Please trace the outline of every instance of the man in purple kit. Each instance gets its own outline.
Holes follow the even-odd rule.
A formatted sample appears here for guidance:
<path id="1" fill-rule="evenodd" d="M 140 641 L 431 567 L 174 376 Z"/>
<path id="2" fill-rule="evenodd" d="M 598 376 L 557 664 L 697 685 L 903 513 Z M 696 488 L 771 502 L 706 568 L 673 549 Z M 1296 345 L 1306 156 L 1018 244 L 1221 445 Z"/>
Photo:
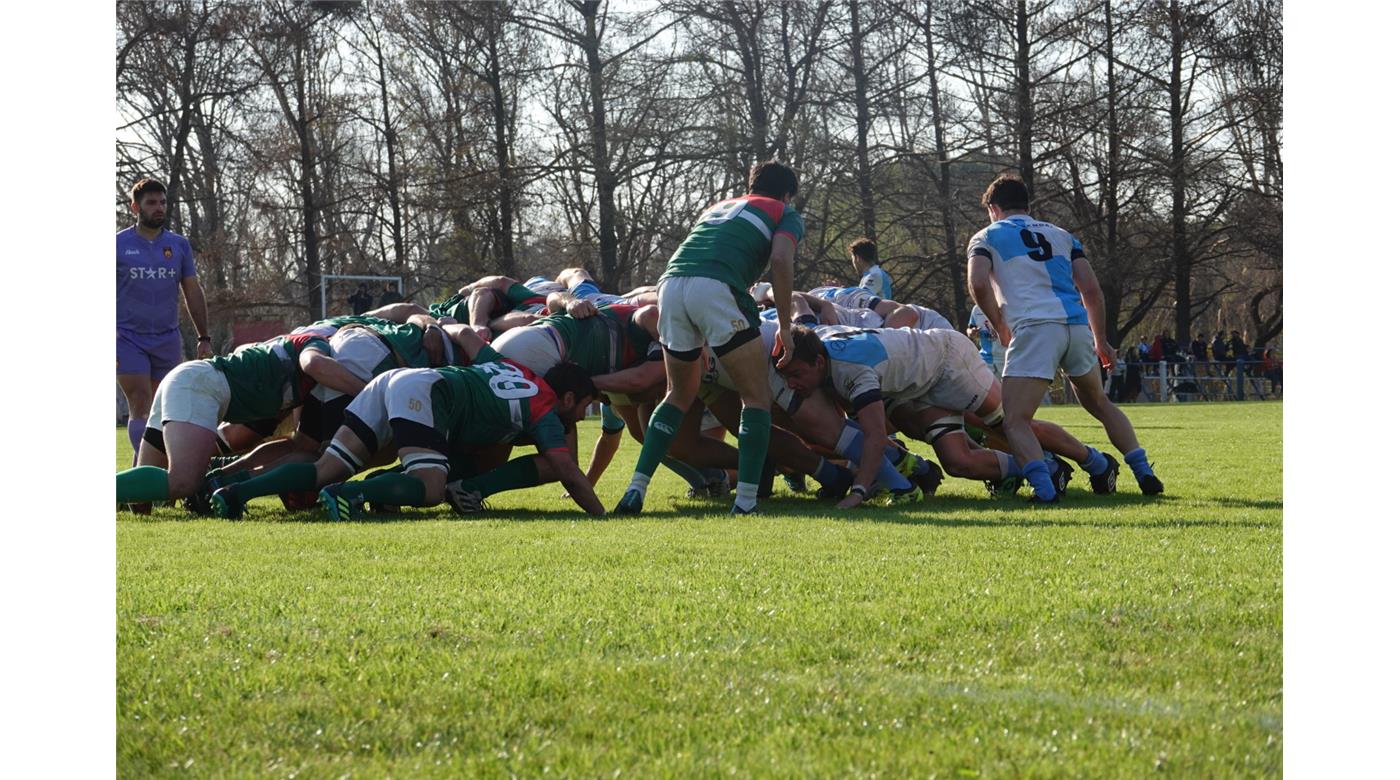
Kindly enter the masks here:
<path id="1" fill-rule="evenodd" d="M 164 229 L 166 214 L 166 192 L 163 183 L 146 177 L 132 186 L 130 208 L 138 224 L 116 233 L 117 379 L 129 405 L 128 434 L 135 452 L 139 449 L 156 385 L 183 359 L 177 304 L 177 289 L 184 295 L 186 306 L 197 332 L 197 358 L 209 358 L 214 355 L 208 330 L 205 295 L 197 278 L 192 250 L 186 238 Z"/>

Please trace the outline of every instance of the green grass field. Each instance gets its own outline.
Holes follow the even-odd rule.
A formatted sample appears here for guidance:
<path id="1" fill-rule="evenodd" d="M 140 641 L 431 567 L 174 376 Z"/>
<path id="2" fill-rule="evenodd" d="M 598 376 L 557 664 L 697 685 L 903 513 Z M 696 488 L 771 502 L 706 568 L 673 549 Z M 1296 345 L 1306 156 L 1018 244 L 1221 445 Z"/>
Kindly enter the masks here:
<path id="1" fill-rule="evenodd" d="M 732 518 L 724 504 L 685 500 L 681 480 L 662 471 L 641 518 L 588 519 L 553 486 L 494 498 L 490 517 L 463 521 L 442 510 L 389 522 L 328 524 L 315 514 L 287 515 L 276 502 L 255 503 L 243 523 L 194 518 L 168 507 L 148 517 L 117 514 L 117 770 L 120 776 L 673 777 L 1011 777 L 1278 776 L 1282 770 L 1282 405 L 1244 404 L 1127 407 L 1168 491 L 1158 500 L 1143 499 L 1125 467 L 1119 496 L 1096 498 L 1079 471 L 1062 506 L 1033 512 L 1022 501 L 991 502 L 979 484 L 953 480 L 917 511 L 833 509 L 780 491 L 758 518 Z M 1042 414 L 1103 449 L 1107 439 L 1082 410 L 1051 407 Z M 599 492 L 606 506 L 616 503 L 637 450 L 627 442 Z M 130 462 L 125 430 L 118 430 L 117 464 Z M 597 423 L 584 426 L 587 448 Z"/>

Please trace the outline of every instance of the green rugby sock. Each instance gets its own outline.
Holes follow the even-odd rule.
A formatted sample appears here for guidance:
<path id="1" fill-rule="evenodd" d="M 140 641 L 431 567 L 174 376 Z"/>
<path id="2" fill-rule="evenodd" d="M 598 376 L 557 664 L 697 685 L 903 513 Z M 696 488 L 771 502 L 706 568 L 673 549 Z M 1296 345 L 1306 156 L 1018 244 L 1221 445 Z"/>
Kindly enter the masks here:
<path id="1" fill-rule="evenodd" d="M 635 467 L 631 488 L 644 493 L 651 477 L 669 449 L 677 429 L 684 417 L 684 410 L 669 403 L 661 403 L 656 408 L 650 419 L 644 438 L 642 449 Z"/>
<path id="2" fill-rule="evenodd" d="M 756 501 L 757 487 L 761 477 L 771 434 L 771 414 L 768 410 L 745 406 L 741 411 L 738 438 L 739 459 L 738 482 L 736 489 L 736 503 L 741 503 L 741 508 L 750 509 Z"/>
<path id="3" fill-rule="evenodd" d="M 417 479 L 406 474 L 386 473 L 369 480 L 345 483 L 343 490 L 350 492 L 358 491 L 363 498 L 372 503 L 394 506 L 422 506 L 426 504 L 426 493 L 424 484 Z"/>
<path id="4" fill-rule="evenodd" d="M 463 489 L 477 489 L 483 498 L 497 493 L 540 485 L 540 477 L 534 454 L 513 459 L 505 464 L 484 474 L 462 482 Z"/>
<path id="5" fill-rule="evenodd" d="M 317 487 L 316 467 L 314 463 L 293 463 L 276 467 L 259 476 L 248 478 L 240 482 L 237 492 L 240 498 L 249 499 L 256 497 L 290 492 L 311 491 Z"/>
<path id="6" fill-rule="evenodd" d="M 117 473 L 117 503 L 146 503 L 169 500 L 169 485 L 168 472 L 164 469 L 153 466 L 139 466 Z"/>

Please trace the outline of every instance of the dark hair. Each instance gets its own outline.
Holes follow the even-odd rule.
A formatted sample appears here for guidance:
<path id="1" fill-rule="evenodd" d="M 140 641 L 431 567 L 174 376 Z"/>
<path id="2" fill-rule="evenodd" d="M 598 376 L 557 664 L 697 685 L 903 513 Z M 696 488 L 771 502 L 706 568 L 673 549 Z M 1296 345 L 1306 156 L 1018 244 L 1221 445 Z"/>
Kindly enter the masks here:
<path id="1" fill-rule="evenodd" d="M 139 203 L 142 197 L 146 194 L 153 192 L 157 192 L 162 194 L 166 194 L 166 186 L 161 182 L 153 178 L 143 178 L 133 184 L 130 191 L 132 203 Z"/>
<path id="2" fill-rule="evenodd" d="M 815 364 L 818 357 L 826 357 L 827 352 L 818 334 L 812 329 L 803 325 L 794 325 L 791 331 L 793 339 L 793 360 L 811 364 Z"/>
<path id="3" fill-rule="evenodd" d="M 995 205 L 1004 211 L 1017 210 L 1027 210 L 1029 203 L 1029 193 L 1022 179 L 1012 174 L 1002 174 L 991 183 L 982 196 L 981 203 L 984 207 Z"/>
<path id="4" fill-rule="evenodd" d="M 781 199 L 788 194 L 796 195 L 798 187 L 798 176 L 792 169 L 776 161 L 757 162 L 751 169 L 748 188 L 750 193 Z"/>
<path id="5" fill-rule="evenodd" d="M 588 372 L 578 364 L 566 361 L 555 365 L 545 373 L 544 380 L 550 387 L 558 398 L 562 398 L 566 392 L 573 392 L 576 402 L 583 398 L 598 398 L 598 392 Z"/>
<path id="6" fill-rule="evenodd" d="M 877 252 L 875 242 L 868 238 L 863 237 L 855 240 L 848 247 L 848 251 L 853 255 L 871 264 L 877 263 Z"/>

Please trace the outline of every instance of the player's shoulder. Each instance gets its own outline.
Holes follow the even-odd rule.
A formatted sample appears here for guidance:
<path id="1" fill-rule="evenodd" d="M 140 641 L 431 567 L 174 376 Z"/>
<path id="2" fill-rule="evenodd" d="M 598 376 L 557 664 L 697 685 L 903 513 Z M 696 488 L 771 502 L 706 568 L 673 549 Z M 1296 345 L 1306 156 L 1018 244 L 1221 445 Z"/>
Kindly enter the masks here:
<path id="1" fill-rule="evenodd" d="M 989 233 L 996 225 L 995 223 L 982 228 L 982 229 L 973 234 L 969 241 L 969 245 L 972 245 L 982 243 L 986 241 Z"/>

